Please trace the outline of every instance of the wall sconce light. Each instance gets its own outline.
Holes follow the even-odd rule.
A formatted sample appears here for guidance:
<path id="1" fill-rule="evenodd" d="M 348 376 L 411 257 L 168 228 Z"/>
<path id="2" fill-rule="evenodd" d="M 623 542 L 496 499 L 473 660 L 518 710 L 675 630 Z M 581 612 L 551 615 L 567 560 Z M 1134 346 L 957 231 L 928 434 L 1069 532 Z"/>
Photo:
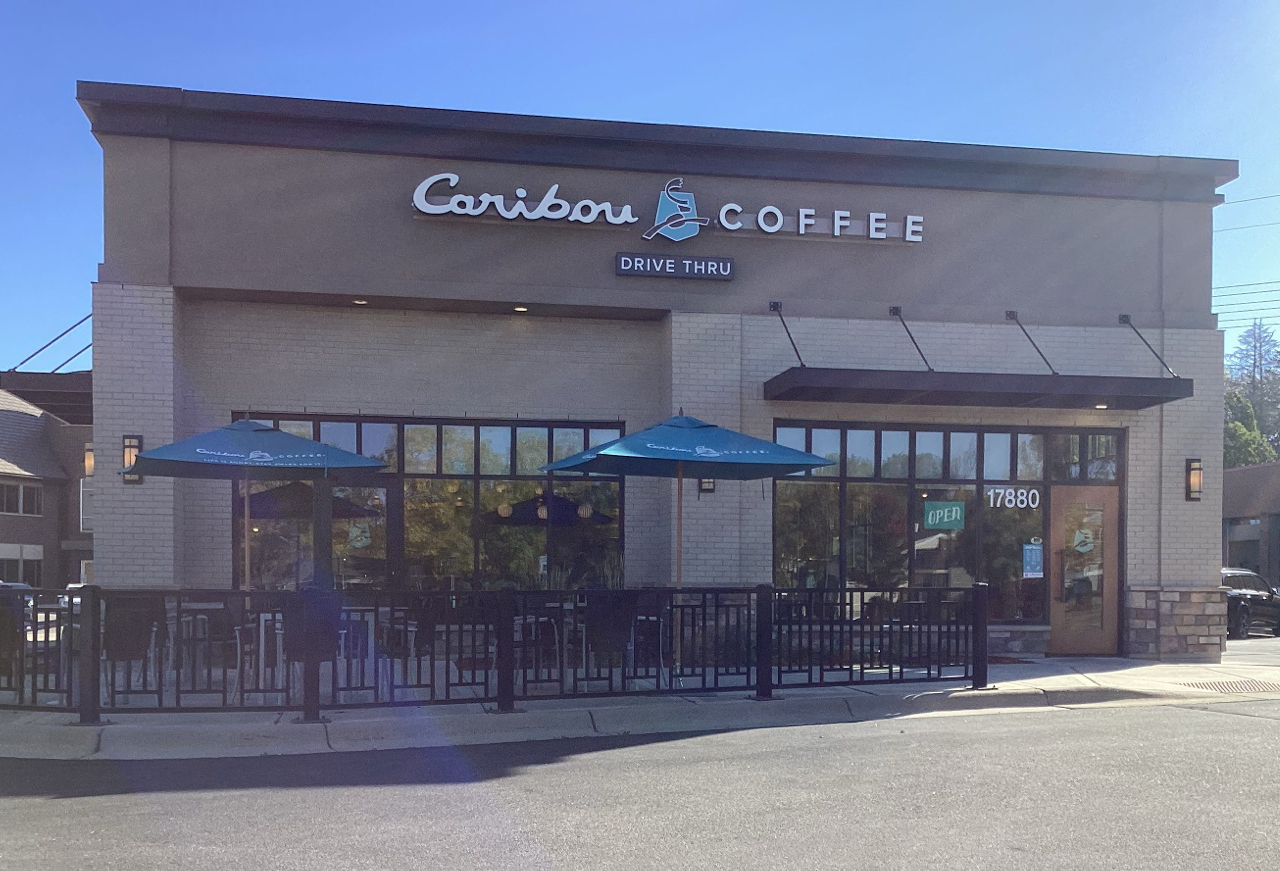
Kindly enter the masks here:
<path id="1" fill-rule="evenodd" d="M 122 453 L 123 467 L 127 469 L 133 466 L 143 449 L 143 437 L 139 435 L 123 435 L 122 440 Z M 135 485 L 143 483 L 143 476 L 124 474 L 122 478 L 122 483 Z"/>
<path id="2" fill-rule="evenodd" d="M 1185 469 L 1186 501 L 1201 501 L 1203 492 L 1203 464 L 1201 458 L 1187 458 Z"/>
<path id="3" fill-rule="evenodd" d="M 548 519 L 549 513 L 547 506 L 544 504 L 537 505 L 536 514 L 539 520 L 545 521 Z"/>
<path id="4" fill-rule="evenodd" d="M 715 493 L 716 485 L 715 479 L 699 479 L 698 489 L 700 493 Z"/>
<path id="5" fill-rule="evenodd" d="M 94 452 L 92 443 L 86 443 L 84 449 L 84 477 L 93 477 L 95 469 Z"/>
<path id="6" fill-rule="evenodd" d="M 594 512 L 593 507 L 590 505 L 583 504 L 578 506 L 577 511 L 577 516 L 583 520 L 587 520 L 591 518 Z"/>

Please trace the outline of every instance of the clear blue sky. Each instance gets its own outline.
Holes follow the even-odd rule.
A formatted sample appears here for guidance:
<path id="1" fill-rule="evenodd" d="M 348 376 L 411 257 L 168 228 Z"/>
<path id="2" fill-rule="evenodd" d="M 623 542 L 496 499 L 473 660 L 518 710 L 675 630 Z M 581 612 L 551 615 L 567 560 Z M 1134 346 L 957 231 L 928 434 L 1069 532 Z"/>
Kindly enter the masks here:
<path id="1" fill-rule="evenodd" d="M 90 288 L 101 254 L 101 153 L 73 96 L 77 78 L 198 89 L 502 112 L 1067 149 L 1236 158 L 1242 177 L 1224 189 L 1229 201 L 1271 197 L 1217 209 L 1218 229 L 1279 222 L 1280 158 L 1280 3 L 1275 0 L 1007 0 L 1003 2 L 755 2 L 731 0 L 368 2 L 66 2 L 9 0 L 0 7 L 0 369 L 8 368 L 90 310 Z M 1270 282 L 1217 292 L 1268 291 L 1254 296 L 1219 296 L 1225 310 L 1273 307 L 1264 314 L 1280 323 L 1280 225 L 1216 233 L 1214 286 Z M 26 368 L 52 368 L 90 341 L 87 324 Z"/>

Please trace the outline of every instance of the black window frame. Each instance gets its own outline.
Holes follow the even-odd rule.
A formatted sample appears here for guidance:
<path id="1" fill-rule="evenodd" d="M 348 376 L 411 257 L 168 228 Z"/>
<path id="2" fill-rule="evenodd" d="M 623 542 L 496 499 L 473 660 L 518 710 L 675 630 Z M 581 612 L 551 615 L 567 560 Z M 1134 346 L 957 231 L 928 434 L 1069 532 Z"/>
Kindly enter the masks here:
<path id="1" fill-rule="evenodd" d="M 544 466 L 552 461 L 555 452 L 554 435 L 558 429 L 580 430 L 584 446 L 591 446 L 591 432 L 604 430 L 626 436 L 626 421 L 592 419 L 572 420 L 549 418 L 495 418 L 306 413 L 267 411 L 236 411 L 232 420 L 250 419 L 279 428 L 281 422 L 311 422 L 311 438 L 319 442 L 321 423 L 355 423 L 356 440 L 355 452 L 364 455 L 364 424 L 386 423 L 396 426 L 396 463 L 391 467 L 343 482 L 345 486 L 385 488 L 387 493 L 387 589 L 403 589 L 407 580 L 404 529 L 404 493 L 407 480 L 445 480 L 469 482 L 473 519 L 471 581 L 478 580 L 481 569 L 481 538 L 475 531 L 481 504 L 481 485 L 487 481 L 543 481 L 544 492 L 553 494 L 556 484 L 599 480 L 618 484 L 618 551 L 625 555 L 625 476 L 573 473 L 518 474 L 518 429 L 545 428 L 548 434 Z M 405 431 L 406 426 L 435 426 L 434 472 L 406 472 Z M 508 473 L 480 473 L 480 427 L 508 428 L 510 437 Z M 444 470 L 443 432 L 446 425 L 472 428 L 472 462 L 470 474 Z M 243 533 L 239 515 L 243 502 L 232 493 L 233 553 L 241 553 Z M 239 584 L 243 560 L 233 559 L 232 588 Z M 553 525 L 547 524 L 547 554 L 552 554 Z M 401 529 L 393 531 L 393 518 L 398 520 Z"/>
<path id="2" fill-rule="evenodd" d="M 1077 486 L 1110 486 L 1120 488 L 1120 584 L 1124 583 L 1125 512 L 1124 494 L 1127 480 L 1128 431 L 1124 428 L 1073 426 L 1064 427 L 973 424 L 969 423 L 909 423 L 893 421 L 842 420 L 778 417 L 772 421 L 775 439 L 779 428 L 803 429 L 805 449 L 810 450 L 812 429 L 840 429 L 841 462 L 838 476 L 803 473 L 775 480 L 772 502 L 774 519 L 771 530 L 771 553 L 776 547 L 777 483 L 810 480 L 839 484 L 839 579 L 848 578 L 848 555 L 845 535 L 848 485 L 872 483 L 904 485 L 908 487 L 908 523 L 913 522 L 921 500 L 919 491 L 973 485 L 978 518 L 975 584 L 986 580 L 984 536 L 989 489 L 1039 488 L 1043 515 L 1043 541 L 1048 543 L 1051 524 L 1051 488 Z M 1086 476 L 1081 459 L 1081 476 L 1064 479 L 1054 478 L 1053 436 L 1076 435 L 1082 456 L 1093 435 L 1114 438 L 1115 474 L 1111 479 L 1092 479 Z M 872 477 L 847 475 L 848 431 L 875 431 L 875 473 Z M 916 473 L 916 434 L 920 432 L 943 432 L 942 478 L 919 478 Z M 883 431 L 908 431 L 908 474 L 904 477 L 884 477 L 881 469 Z M 951 433 L 976 433 L 976 475 L 972 478 L 953 477 L 951 473 Z M 986 433 L 1009 433 L 1009 478 L 996 480 L 985 478 Z M 1043 452 L 1041 476 L 1033 478 L 1019 476 L 1019 435 L 1041 435 Z M 1001 620 L 999 625 L 1047 625 L 1050 592 L 1046 577 L 1043 608 L 1044 620 Z M 913 546 L 908 548 L 907 578 L 914 578 L 916 558 Z M 776 557 L 771 557 L 770 565 L 776 565 Z"/>

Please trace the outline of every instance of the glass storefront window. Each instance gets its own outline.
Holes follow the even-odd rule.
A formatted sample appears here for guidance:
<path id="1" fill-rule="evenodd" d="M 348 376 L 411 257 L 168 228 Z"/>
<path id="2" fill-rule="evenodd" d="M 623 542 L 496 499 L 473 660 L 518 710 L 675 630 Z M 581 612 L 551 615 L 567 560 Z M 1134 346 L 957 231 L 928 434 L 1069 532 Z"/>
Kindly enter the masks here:
<path id="1" fill-rule="evenodd" d="M 985 489 L 982 578 L 989 584 L 990 620 L 1000 622 L 1021 622 L 1044 623 L 1048 620 L 1045 572 L 1045 502 L 1041 485 L 1010 487 L 989 487 Z M 1030 567 L 1024 562 L 1029 550 L 1038 551 L 1038 566 L 1034 552 Z"/>
<path id="2" fill-rule="evenodd" d="M 370 590 L 386 588 L 387 573 L 386 490 L 379 487 L 336 487 L 334 491 L 333 530 L 334 563 L 333 568 L 335 587 L 342 590 Z"/>
<path id="3" fill-rule="evenodd" d="M 589 443 L 588 447 L 598 447 L 621 438 L 621 430 L 616 428 L 594 428 L 589 430 Z"/>
<path id="4" fill-rule="evenodd" d="M 1048 441 L 1050 468 L 1050 477 L 1054 480 L 1074 480 L 1080 478 L 1080 436 L 1073 434 L 1054 434 L 1049 436 Z"/>
<path id="5" fill-rule="evenodd" d="M 933 432 L 921 431 L 916 433 L 916 440 L 915 459 L 916 463 L 915 474 L 918 479 L 938 479 L 942 478 L 943 462 L 943 434 L 939 432 Z"/>
<path id="6" fill-rule="evenodd" d="M 968 587 L 974 583 L 977 570 L 977 534 L 980 517 L 975 502 L 976 487 L 971 486 L 918 489 L 913 519 L 913 564 L 911 585 L 925 587 Z"/>
<path id="7" fill-rule="evenodd" d="M 557 461 L 572 456 L 585 450 L 583 430 L 576 428 L 555 428 L 552 435 L 553 445 L 553 460 Z M 584 473 L 567 471 L 557 473 L 558 475 L 579 477 Z"/>
<path id="8" fill-rule="evenodd" d="M 544 427 L 518 427 L 516 431 L 516 475 L 541 475 L 540 469 L 549 463 L 549 453 L 548 430 Z"/>
<path id="9" fill-rule="evenodd" d="M 850 484 L 847 489 L 845 538 L 846 574 L 848 586 L 878 590 L 890 590 L 906 585 L 908 572 L 908 552 L 907 543 L 909 488 L 901 485 L 871 484 Z"/>
<path id="10" fill-rule="evenodd" d="M 361 428 L 361 453 L 365 456 L 386 464 L 386 472 L 397 472 L 399 458 L 398 429 L 397 425 L 388 423 L 362 423 Z"/>
<path id="11" fill-rule="evenodd" d="M 551 587 L 561 589 L 615 589 L 623 586 L 623 573 L 620 526 L 620 490 L 616 481 L 584 481 L 556 482 L 547 519 L 549 526 L 549 581 Z"/>
<path id="12" fill-rule="evenodd" d="M 813 429 L 812 434 L 812 444 L 811 453 L 834 462 L 833 465 L 813 469 L 812 474 L 816 476 L 831 477 L 839 477 L 841 472 L 840 461 L 841 457 L 840 438 L 840 431 L 836 429 Z"/>
<path id="13" fill-rule="evenodd" d="M 480 426 L 479 433 L 480 475 L 510 475 L 512 471 L 512 429 L 508 427 Z"/>
<path id="14" fill-rule="evenodd" d="M 801 427 L 780 427 L 775 430 L 775 443 L 800 451 L 806 451 L 806 430 Z M 796 472 L 787 477 L 804 477 L 806 472 Z"/>
<path id="15" fill-rule="evenodd" d="M 433 425 L 421 425 L 407 424 L 404 428 L 405 454 L 404 471 L 408 474 L 437 474 L 437 427 Z"/>
<path id="16" fill-rule="evenodd" d="M 441 470 L 443 474 L 472 474 L 474 470 L 475 426 L 444 425 L 441 429 L 441 452 L 442 466 Z"/>
<path id="17" fill-rule="evenodd" d="M 950 436 L 950 445 L 949 478 L 967 480 L 977 479 L 977 434 L 973 432 L 952 432 Z"/>
<path id="18" fill-rule="evenodd" d="M 1012 436 L 1007 433 L 985 433 L 983 439 L 983 476 L 984 480 L 1001 481 L 1009 480 L 1011 476 L 1011 464 Z"/>
<path id="19" fill-rule="evenodd" d="M 840 587 L 839 570 L 840 534 L 839 526 L 840 506 L 840 486 L 835 483 L 779 479 L 775 489 L 774 550 L 774 584 L 780 587 L 795 588 Z"/>
<path id="20" fill-rule="evenodd" d="M 1041 480 L 1044 476 L 1044 435 L 1021 433 L 1018 436 L 1018 459 L 1017 476 L 1019 480 Z"/>
<path id="21" fill-rule="evenodd" d="M 846 474 L 850 477 L 875 477 L 875 430 L 849 430 L 846 434 Z"/>
<path id="22" fill-rule="evenodd" d="M 464 590 L 472 588 L 473 562 L 473 498 L 471 482 L 467 480 L 439 480 L 413 479 L 404 481 L 404 549 L 407 587 L 413 590 Z"/>
<path id="23" fill-rule="evenodd" d="M 320 423 L 320 442 L 354 453 L 357 451 L 356 438 L 356 424 L 352 422 L 330 422 L 326 421 Z"/>
<path id="24" fill-rule="evenodd" d="M 313 423 L 309 421 L 285 420 L 280 420 L 278 426 L 281 431 L 293 435 L 308 439 L 313 439 L 314 435 Z"/>
<path id="25" fill-rule="evenodd" d="M 501 481 L 482 481 L 480 487 L 480 515 L 478 526 L 480 560 L 479 575 L 483 587 L 489 589 L 538 589 L 547 587 L 547 521 L 541 517 L 538 509 L 545 505 L 543 483 L 532 481 L 505 480 Z"/>
<path id="26" fill-rule="evenodd" d="M 1094 481 L 1115 481 L 1117 476 L 1117 452 L 1116 437 L 1108 435 L 1088 435 L 1087 440 L 1087 457 L 1086 470 L 1088 479 Z"/>
<path id="27" fill-rule="evenodd" d="M 892 431 L 886 430 L 881 433 L 881 447 L 880 454 L 881 476 L 885 478 L 907 478 L 909 471 L 909 445 L 910 433 L 906 431 Z"/>

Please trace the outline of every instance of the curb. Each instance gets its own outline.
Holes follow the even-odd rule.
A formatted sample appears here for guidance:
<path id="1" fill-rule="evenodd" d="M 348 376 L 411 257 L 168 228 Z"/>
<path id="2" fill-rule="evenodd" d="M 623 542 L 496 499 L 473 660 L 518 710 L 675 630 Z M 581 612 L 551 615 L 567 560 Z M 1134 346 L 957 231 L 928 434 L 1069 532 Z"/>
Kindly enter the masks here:
<path id="1" fill-rule="evenodd" d="M 982 689 L 928 689 L 904 695 L 876 693 L 858 689 L 815 695 L 802 690 L 779 694 L 779 704 L 762 705 L 748 696 L 735 693 L 693 697 L 671 696 L 646 699 L 645 703 L 571 708 L 526 703 L 526 710 L 513 715 L 491 715 L 482 708 L 458 709 L 423 707 L 373 713 L 366 710 L 332 711 L 330 723 L 303 724 L 278 714 L 230 719 L 223 713 L 195 719 L 192 715 L 137 715 L 133 722 L 114 721 L 95 728 L 68 728 L 64 717 L 22 717 L 0 723 L 0 758 L 66 760 L 162 760 L 232 758 L 436 748 L 575 738 L 730 731 L 812 725 L 847 724 L 939 714 L 1026 709 L 1069 708 L 1111 704 L 1155 704 L 1196 701 L 1237 701 L 1244 697 L 1208 692 L 1137 689 L 1094 685 L 1045 688 L 1013 684 Z"/>

